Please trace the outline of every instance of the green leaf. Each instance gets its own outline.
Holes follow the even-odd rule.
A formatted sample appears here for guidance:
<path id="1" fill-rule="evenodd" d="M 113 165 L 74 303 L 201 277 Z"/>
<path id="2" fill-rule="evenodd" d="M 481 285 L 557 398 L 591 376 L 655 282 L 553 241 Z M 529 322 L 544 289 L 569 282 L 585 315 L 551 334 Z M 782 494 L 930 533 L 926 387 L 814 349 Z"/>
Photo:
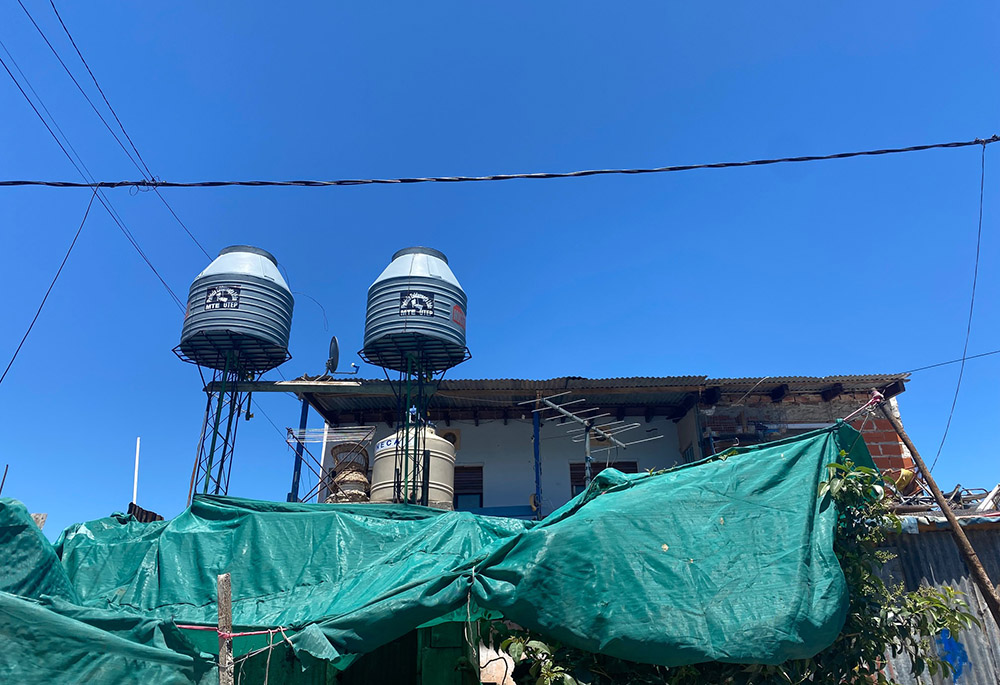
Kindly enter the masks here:
<path id="1" fill-rule="evenodd" d="M 519 642 L 513 642 L 506 651 L 510 656 L 515 663 L 520 661 L 523 654 L 524 648 L 523 643 Z"/>
<path id="2" fill-rule="evenodd" d="M 527 648 L 541 654 L 552 654 L 553 650 L 545 643 L 538 640 L 529 640 L 526 644 Z"/>

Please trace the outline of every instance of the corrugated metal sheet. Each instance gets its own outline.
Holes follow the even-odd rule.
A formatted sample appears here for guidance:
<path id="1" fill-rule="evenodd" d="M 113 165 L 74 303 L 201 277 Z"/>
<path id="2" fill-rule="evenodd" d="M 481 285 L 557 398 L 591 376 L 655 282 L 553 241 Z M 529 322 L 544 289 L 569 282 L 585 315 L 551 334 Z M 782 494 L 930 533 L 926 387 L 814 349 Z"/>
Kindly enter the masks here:
<path id="1" fill-rule="evenodd" d="M 573 376 L 539 380 L 523 379 L 445 379 L 440 382 L 430 402 L 430 409 L 444 411 L 456 410 L 497 412 L 518 409 L 518 403 L 534 399 L 538 392 L 549 395 L 571 390 L 576 398 L 585 398 L 589 405 L 609 409 L 654 407 L 659 415 L 670 415 L 673 410 L 683 413 L 704 389 L 718 387 L 725 393 L 742 395 L 749 392 L 768 394 L 778 385 L 788 385 L 790 393 L 818 393 L 836 384 L 842 385 L 844 392 L 865 392 L 876 385 L 881 387 L 898 380 L 906 380 L 906 374 L 812 377 L 710 378 L 703 376 L 631 377 L 593 379 Z M 323 390 L 323 382 L 334 378 L 307 376 L 297 380 L 315 383 L 308 393 L 310 402 L 326 415 L 371 412 L 395 412 L 396 400 L 390 381 L 381 379 L 358 379 L 361 386 L 356 393 L 342 387 L 342 379 L 336 379 L 328 393 Z"/>
<path id="2" fill-rule="evenodd" d="M 890 576 L 904 583 L 907 590 L 914 590 L 923 585 L 941 586 L 949 585 L 964 593 L 965 599 L 986 628 L 972 628 L 958 636 L 958 645 L 952 648 L 953 659 L 965 662 L 957 679 L 924 676 L 914 678 L 904 657 L 890 661 L 889 674 L 903 685 L 943 685 L 954 682 L 960 685 L 997 685 L 1000 681 L 1000 635 L 980 593 L 972 581 L 949 530 L 924 531 L 918 535 L 902 534 L 892 540 L 891 550 L 899 556 L 888 565 L 887 570 Z M 1000 579 L 1000 525 L 966 530 L 970 539 L 992 580 Z"/>

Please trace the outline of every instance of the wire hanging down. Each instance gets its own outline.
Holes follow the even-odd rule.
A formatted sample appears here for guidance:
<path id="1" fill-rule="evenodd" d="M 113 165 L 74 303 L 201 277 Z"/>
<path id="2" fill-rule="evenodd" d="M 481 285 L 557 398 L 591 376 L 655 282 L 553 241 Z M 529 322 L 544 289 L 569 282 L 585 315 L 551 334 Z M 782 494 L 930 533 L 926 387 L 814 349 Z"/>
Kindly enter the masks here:
<path id="1" fill-rule="evenodd" d="M 982 233 L 983 206 L 984 198 L 985 174 L 985 143 L 982 150 L 981 165 L 981 181 L 979 203 L 979 213 L 977 237 L 971 295 L 967 326 L 963 350 L 955 392 L 943 435 L 934 459 L 930 467 L 932 472 L 939 459 L 947 438 L 959 395 L 968 353 L 975 302 Z"/>
<path id="2" fill-rule="evenodd" d="M 572 178 L 620 174 L 626 175 L 660 173 L 770 165 L 778 164 L 823 161 L 868 156 L 877 156 L 938 149 L 960 148 L 994 143 L 1000 141 L 1000 134 L 986 139 L 919 145 L 906 147 L 847 152 L 825 155 L 818 155 L 647 168 L 585 170 L 569 172 L 506 174 L 483 176 L 456 176 L 368 179 L 310 180 L 244 180 L 179 182 L 158 180 L 106 181 L 89 183 L 33 180 L 0 180 L 0 186 L 40 186 L 66 188 L 91 187 L 108 188 L 135 187 L 139 189 L 217 187 L 319 187 L 388 184 L 445 183 Z"/>
<path id="3" fill-rule="evenodd" d="M 61 263 L 56 272 L 37 309 L 35 314 L 10 360 L 5 369 L 0 377 L 1 384 L 11 368 L 33 327 L 37 321 L 48 298 L 55 285 L 73 250 L 81 233 L 87 219 L 97 193 L 96 188 L 91 197 L 82 220 Z"/>

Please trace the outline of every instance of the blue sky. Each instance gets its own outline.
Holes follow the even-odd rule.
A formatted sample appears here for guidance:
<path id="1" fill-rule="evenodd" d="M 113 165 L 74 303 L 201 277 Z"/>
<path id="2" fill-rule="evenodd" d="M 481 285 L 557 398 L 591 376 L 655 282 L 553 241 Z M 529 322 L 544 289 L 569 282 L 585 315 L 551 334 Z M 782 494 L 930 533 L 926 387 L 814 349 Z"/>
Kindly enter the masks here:
<path id="1" fill-rule="evenodd" d="M 986 137 L 1000 131 L 997 3 L 629 3 L 293 3 L 61 3 L 59 10 L 149 167 L 163 180 L 320 178 L 501 173 L 667 165 L 834 152 Z M 345 365 L 360 346 L 367 287 L 399 247 L 422 243 L 445 251 L 469 296 L 469 344 L 474 356 L 454 377 L 526 377 L 708 374 L 715 376 L 818 375 L 901 371 L 961 356 L 968 310 L 978 213 L 980 148 L 809 164 L 648 176 L 389 187 L 164 190 L 164 196 L 211 253 L 238 242 L 272 250 L 288 273 L 291 287 L 324 303 L 330 326 L 312 301 L 298 297 L 286 377 L 322 371 L 329 335 L 340 336 Z M 5 492 L 50 515 L 47 532 L 124 508 L 130 499 L 135 436 L 143 436 L 139 503 L 171 517 L 183 509 L 204 400 L 197 371 L 173 357 L 182 315 L 100 206 L 95 205 L 78 244 L 34 331 L 0 390 L 0 462 L 11 463 Z M 4 306 L 0 355 L 5 366 L 82 217 L 90 193 L 84 190 L 5 188 L 0 190 Z M 107 180 L 139 176 L 15 3 L 0 8 L 0 36 L 95 176 Z M 949 438 L 935 473 L 943 484 L 990 487 L 1000 481 L 991 431 L 999 410 L 1000 355 L 969 362 Z M 6 75 L 0 73 L 0 178 L 79 180 L 75 172 Z M 153 194 L 110 191 L 111 200 L 159 271 L 181 297 L 207 260 Z M 231 493 L 283 500 L 293 457 L 261 413 L 241 430 Z M 982 259 L 970 354 L 999 348 L 997 294 L 999 145 L 988 148 Z M 900 402 L 905 424 L 924 455 L 933 456 L 944 429 L 959 367 L 954 365 L 915 374 Z M 26 4 L 85 88 L 89 82 L 46 1 Z M 298 422 L 293 398 L 257 397 L 279 429 Z"/>

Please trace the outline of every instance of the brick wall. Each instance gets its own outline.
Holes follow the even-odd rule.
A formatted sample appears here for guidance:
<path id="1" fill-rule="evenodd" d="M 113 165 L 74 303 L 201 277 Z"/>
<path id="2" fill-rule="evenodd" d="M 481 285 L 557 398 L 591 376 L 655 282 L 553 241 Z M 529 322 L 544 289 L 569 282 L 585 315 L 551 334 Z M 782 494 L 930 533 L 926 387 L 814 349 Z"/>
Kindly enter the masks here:
<path id="1" fill-rule="evenodd" d="M 744 427 L 757 422 L 766 422 L 778 429 L 755 439 L 751 436 L 741 435 L 738 442 L 744 445 L 781 438 L 791 434 L 799 433 L 848 415 L 867 401 L 867 393 L 843 394 L 832 401 L 823 401 L 819 395 L 792 395 L 775 404 L 768 396 L 743 397 L 739 405 L 729 404 L 727 397 L 714 408 L 701 407 L 700 426 L 716 436 L 716 451 L 729 447 L 735 441 L 725 439 L 729 434 L 744 432 Z M 888 420 L 877 413 L 868 417 L 852 421 L 851 425 L 861 432 L 876 465 L 886 475 L 896 477 L 901 469 L 914 469 L 915 465 L 909 452 L 899 439 Z M 899 409 L 894 397 L 888 401 L 889 409 L 899 418 Z M 735 396 L 729 401 L 741 399 Z"/>

